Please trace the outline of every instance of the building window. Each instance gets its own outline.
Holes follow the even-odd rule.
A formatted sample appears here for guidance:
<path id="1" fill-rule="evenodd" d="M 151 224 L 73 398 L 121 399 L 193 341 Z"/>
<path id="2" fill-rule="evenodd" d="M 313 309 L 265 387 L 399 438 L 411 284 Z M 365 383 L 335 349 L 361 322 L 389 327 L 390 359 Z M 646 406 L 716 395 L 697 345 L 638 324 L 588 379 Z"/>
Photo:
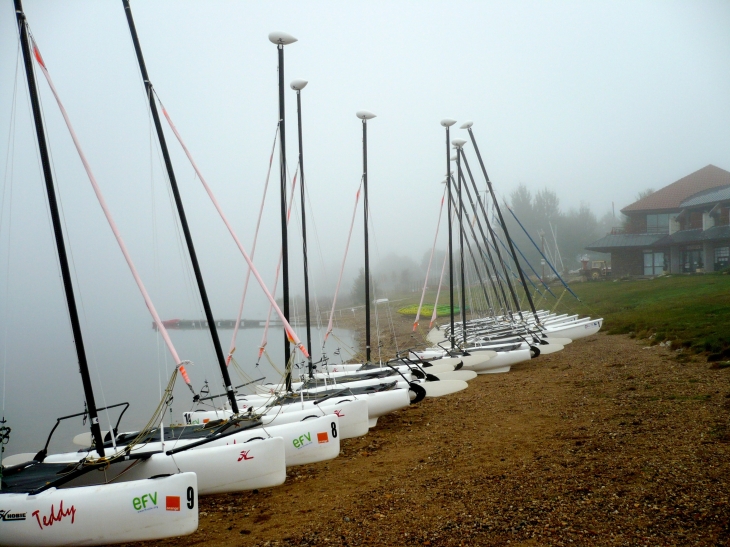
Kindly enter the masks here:
<path id="1" fill-rule="evenodd" d="M 665 256 L 664 252 L 656 252 L 649 250 L 644 252 L 643 256 L 644 258 L 644 266 L 643 275 L 649 276 L 662 274 L 666 269 Z"/>
<path id="2" fill-rule="evenodd" d="M 701 256 L 702 252 L 701 246 L 689 246 L 681 252 L 681 261 L 682 271 L 686 273 L 696 272 L 695 271 L 704 267 Z"/>
<path id="3" fill-rule="evenodd" d="M 723 247 L 719 247 L 715 248 L 714 271 L 721 270 L 727 268 L 730 264 L 730 246 Z"/>
<path id="4" fill-rule="evenodd" d="M 669 214 L 648 214 L 646 218 L 647 218 L 647 233 L 669 233 Z"/>

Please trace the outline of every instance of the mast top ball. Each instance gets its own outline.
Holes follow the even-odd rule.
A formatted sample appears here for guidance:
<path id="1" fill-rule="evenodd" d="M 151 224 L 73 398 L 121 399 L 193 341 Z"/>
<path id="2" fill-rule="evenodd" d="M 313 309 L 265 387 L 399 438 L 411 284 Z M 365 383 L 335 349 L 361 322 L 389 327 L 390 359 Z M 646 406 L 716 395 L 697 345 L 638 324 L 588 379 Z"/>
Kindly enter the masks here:
<path id="1" fill-rule="evenodd" d="M 473 126 L 473 121 L 470 120 L 465 122 L 460 126 L 460 129 L 468 129 Z"/>
<path id="2" fill-rule="evenodd" d="M 376 115 L 371 112 L 365 110 L 361 110 L 361 111 L 356 112 L 356 116 L 362 120 L 368 120 L 376 117 Z"/>
<path id="3" fill-rule="evenodd" d="M 452 145 L 456 148 L 460 149 L 461 148 L 465 145 L 467 141 L 464 139 L 453 139 L 452 141 Z"/>
<path id="4" fill-rule="evenodd" d="M 290 83 L 290 87 L 294 90 L 299 91 L 305 88 L 308 83 L 308 81 L 301 79 L 295 79 Z"/>
<path id="5" fill-rule="evenodd" d="M 296 38 L 286 33 L 278 31 L 276 31 L 269 34 L 268 37 L 271 42 L 278 45 L 288 45 L 298 41 Z"/>
<path id="6" fill-rule="evenodd" d="M 451 118 L 446 118 L 442 120 L 441 120 L 440 124 L 444 127 L 449 127 L 457 123 L 456 120 L 450 119 Z"/>

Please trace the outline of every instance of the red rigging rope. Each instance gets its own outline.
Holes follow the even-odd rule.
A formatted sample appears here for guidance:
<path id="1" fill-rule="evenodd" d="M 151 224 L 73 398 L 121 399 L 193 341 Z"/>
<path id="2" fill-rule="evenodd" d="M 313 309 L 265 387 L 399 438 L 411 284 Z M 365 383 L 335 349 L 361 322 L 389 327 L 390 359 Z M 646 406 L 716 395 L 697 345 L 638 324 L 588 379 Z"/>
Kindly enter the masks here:
<path id="1" fill-rule="evenodd" d="M 31 37 L 35 58 L 41 69 L 57 102 L 78 153 L 100 205 L 118 243 L 137 285 L 152 316 L 158 330 L 161 334 L 172 356 L 181 375 L 190 389 L 194 392 L 190 379 L 185 369 L 184 362 L 180 359 L 164 325 L 161 320 L 138 273 L 110 211 L 77 137 L 66 110 L 62 103 L 37 46 Z"/>
<path id="2" fill-rule="evenodd" d="M 238 247 L 254 276 L 261 287 L 272 306 L 282 321 L 288 338 L 293 344 L 295 344 L 305 357 L 310 357 L 307 349 L 301 342 L 277 304 L 274 297 L 267 287 L 254 265 L 251 259 L 239 239 L 224 213 L 221 207 L 204 178 L 187 147 L 186 146 L 167 112 L 158 97 L 163 114 L 186 154 L 211 200 Z"/>
<path id="3" fill-rule="evenodd" d="M 449 255 L 445 252 L 442 268 L 441 274 L 435 299 L 432 315 L 429 325 L 429 329 L 432 328 L 437 316 L 437 309 L 440 292 L 445 272 L 445 269 Z"/>
<path id="4" fill-rule="evenodd" d="M 270 306 L 268 313 L 263 335 L 259 350 L 258 359 L 260 359 L 267 344 L 267 340 L 273 306 Z M 287 211 L 286 223 L 288 227 L 292 209 L 294 196 L 294 191 L 296 187 L 298 172 L 298 166 L 293 178 L 291 190 L 289 197 L 289 203 Z M 278 285 L 281 265 L 283 257 L 283 250 L 280 250 L 279 258 L 276 269 L 273 290 L 275 295 Z M 292 342 L 291 338 L 287 332 L 287 336 L 290 342 Z"/>
<path id="5" fill-rule="evenodd" d="M 277 126 L 270 156 L 268 172 L 266 177 L 262 201 L 257 221 L 251 253 L 251 259 L 253 260 L 255 256 L 256 247 L 259 230 L 263 214 L 264 206 L 268 188 L 277 138 L 279 130 L 279 125 L 277 122 Z M 234 327 L 228 357 L 227 355 L 226 364 L 229 365 L 235 350 L 235 344 L 240 325 L 250 277 L 251 269 L 248 268 L 245 280 L 244 287 L 239 310 Z"/>
<path id="6" fill-rule="evenodd" d="M 330 314 L 328 326 L 323 341 L 323 346 L 333 329 L 333 320 L 337 298 L 343 275 L 347 255 L 349 247 L 357 211 L 357 207 L 362 187 L 363 179 L 361 179 L 360 185 L 357 190 L 355 204 L 350 229 L 348 235 L 346 246 L 338 281 L 333 299 L 332 308 Z"/>
<path id="7" fill-rule="evenodd" d="M 436 232 L 430 256 L 425 279 L 422 294 L 413 327 L 413 332 L 416 331 L 419 324 L 420 315 L 427 287 L 430 270 L 436 246 L 440 225 L 446 189 L 445 189 L 442 197 L 440 206 Z"/>

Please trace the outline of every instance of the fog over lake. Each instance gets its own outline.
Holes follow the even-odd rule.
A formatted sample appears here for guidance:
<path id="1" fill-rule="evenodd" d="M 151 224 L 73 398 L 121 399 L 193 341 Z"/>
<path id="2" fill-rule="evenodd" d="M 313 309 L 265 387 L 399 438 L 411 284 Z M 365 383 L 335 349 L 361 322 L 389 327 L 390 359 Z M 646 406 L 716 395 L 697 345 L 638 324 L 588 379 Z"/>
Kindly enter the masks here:
<path id="1" fill-rule="evenodd" d="M 254 2 L 135 0 L 132 7 L 150 79 L 245 247 L 251 250 L 278 119 L 277 50 L 266 36 L 279 29 L 299 39 L 285 48 L 287 162 L 291 181 L 297 164 L 296 97 L 287 84 L 296 77 L 310 81 L 302 94 L 312 296 L 326 312 L 339 274 L 362 171 L 362 125 L 354 113 L 365 108 L 378 115 L 367 124 L 372 262 L 419 261 L 431 248 L 446 169 L 443 117 L 458 120 L 451 137 L 467 137 L 458 125 L 469 119 L 500 200 L 522 184 L 531 190 L 553 189 L 566 209 L 588 204 L 597 216 L 631 203 L 640 190 L 662 187 L 709 164 L 730 170 L 730 5 L 727 1 L 547 2 L 451 1 Z M 35 39 L 137 268 L 162 318 L 200 319 L 204 316 L 175 212 L 121 0 L 24 0 L 24 8 Z M 0 2 L 0 397 L 0 411 L 13 429 L 8 453 L 38 450 L 55 417 L 82 410 L 83 397 L 56 254 L 11 0 Z M 158 403 L 161 379 L 171 373 L 171 360 L 151 326 L 151 319 L 98 204 L 49 87 L 37 69 L 38 85 L 87 349 L 99 406 L 127 399 L 134 404 L 125 423 L 139 427 Z M 164 129 L 215 318 L 236 317 L 247 266 L 170 129 Z M 254 262 L 271 288 L 281 247 L 278 156 L 276 152 Z M 176 331 L 171 334 L 195 385 L 218 382 L 210 339 L 204 332 Z M 297 197 L 289 231 L 292 296 L 301 295 L 303 285 L 299 202 Z M 364 258 L 361 198 L 341 292 L 348 294 Z M 236 357 L 253 378 L 260 330 L 241 332 Z M 264 318 L 269 305 L 252 278 L 243 317 Z M 189 406 L 190 396 L 180 379 L 174 396 L 176 420 Z M 281 330 L 271 333 L 269 351 L 282 351 Z M 478 165 L 470 144 L 464 148 L 473 169 Z M 231 331 L 220 331 L 225 352 Z M 442 225 L 438 248 L 447 247 Z"/>

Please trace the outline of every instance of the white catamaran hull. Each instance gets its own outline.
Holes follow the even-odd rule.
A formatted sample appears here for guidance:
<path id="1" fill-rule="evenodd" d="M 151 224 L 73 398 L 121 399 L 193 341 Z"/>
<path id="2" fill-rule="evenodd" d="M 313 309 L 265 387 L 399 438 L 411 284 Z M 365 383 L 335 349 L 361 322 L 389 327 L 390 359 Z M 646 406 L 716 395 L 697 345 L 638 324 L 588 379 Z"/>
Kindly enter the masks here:
<path id="1" fill-rule="evenodd" d="M 368 431 L 368 401 L 351 399 L 344 396 L 325 401 L 317 405 L 309 404 L 304 408 L 298 404 L 293 404 L 270 407 L 260 419 L 265 426 L 275 426 L 298 422 L 327 415 L 336 415 L 339 419 L 339 434 L 341 439 L 353 438 L 365 435 Z M 229 410 L 220 410 L 216 411 L 202 411 L 184 412 L 185 423 L 195 425 L 207 423 L 207 421 L 230 418 L 233 413 Z M 241 404 L 244 409 L 251 406 L 250 401 L 245 401 L 245 405 Z"/>
<path id="2" fill-rule="evenodd" d="M 545 333 L 549 336 L 555 335 L 556 336 L 569 338 L 573 340 L 586 337 L 597 333 L 602 326 L 603 318 L 584 322 L 574 323 L 570 323 L 562 325 L 550 326 L 546 326 Z"/>
<path id="3" fill-rule="evenodd" d="M 343 393 L 339 398 L 333 398 L 334 401 L 342 401 L 343 398 L 367 401 L 368 413 L 369 427 L 371 428 L 375 426 L 379 417 L 410 405 L 410 396 L 407 389 L 394 389 L 355 396 Z M 268 398 L 257 395 L 252 395 L 239 399 L 239 406 L 246 404 L 255 408 L 262 406 L 271 401 Z M 315 407 L 312 401 L 305 401 L 301 403 L 294 403 L 280 406 L 281 412 L 287 413 Z M 326 405 L 330 401 L 325 401 L 320 405 Z M 268 412 L 274 412 L 273 408 Z M 327 405 L 323 408 L 330 408 Z"/>
<path id="4" fill-rule="evenodd" d="M 503 352 L 497 352 L 497 356 L 490 358 L 489 363 L 490 367 L 476 372 L 479 374 L 489 374 L 509 372 L 511 366 L 524 361 L 529 361 L 531 358 L 531 352 L 528 348 L 527 348 Z M 469 350 L 474 353 L 478 353 L 480 351 L 477 347 Z"/>
<path id="5" fill-rule="evenodd" d="M 297 421 L 248 429 L 227 437 L 211 442 L 205 446 L 219 446 L 229 444 L 242 444 L 271 437 L 281 437 L 284 441 L 286 467 L 314 463 L 334 459 L 339 455 L 340 447 L 340 437 L 339 418 L 333 414 L 315 416 L 310 414 L 312 418 L 302 421 Z M 173 443 L 167 442 L 168 450 L 174 447 Z"/>
<path id="6" fill-rule="evenodd" d="M 292 382 L 292 388 L 295 393 L 300 390 L 306 393 L 318 393 L 335 388 L 342 389 L 360 387 L 375 386 L 384 382 L 391 382 L 394 380 L 397 382 L 396 387 L 403 389 L 408 389 L 408 382 L 412 380 L 410 371 L 399 374 L 395 374 L 385 378 L 376 378 L 343 382 L 337 382 L 339 373 L 330 380 L 326 379 L 320 380 L 321 384 L 313 387 L 303 387 L 302 382 Z M 274 388 L 269 388 L 261 393 L 258 386 L 255 388 L 258 395 L 265 395 L 282 394 L 286 393 L 286 389 L 283 385 L 279 385 Z"/>
<path id="7" fill-rule="evenodd" d="M 171 476 L 135 481 L 75 488 L 51 489 L 36 495 L 0 493 L 0 544 L 10 546 L 100 545 L 158 539 L 191 534 L 198 528 L 198 491 L 195 473 L 178 473 Z"/>
<path id="8" fill-rule="evenodd" d="M 187 450 L 168 457 L 165 453 L 158 453 L 145 460 L 138 460 L 116 463 L 102 471 L 92 471 L 71 482 L 69 486 L 84 486 L 118 480 L 127 482 L 162 475 L 193 471 L 197 476 L 199 494 L 204 495 L 237 492 L 248 490 L 272 487 L 282 484 L 286 478 L 286 472 L 284 440 L 279 437 L 239 444 L 230 444 L 226 446 L 204 447 Z M 69 454 L 49 456 L 46 461 L 50 463 L 69 460 Z"/>
<path id="9" fill-rule="evenodd" d="M 444 380 L 440 381 L 424 381 L 419 383 L 426 391 L 426 397 L 439 397 L 462 391 L 468 387 L 468 382 L 461 380 Z"/>
<path id="10" fill-rule="evenodd" d="M 477 372 L 470 370 L 463 370 L 451 371 L 447 371 L 432 373 L 440 380 L 457 380 L 468 381 L 473 379 L 477 377 Z"/>

